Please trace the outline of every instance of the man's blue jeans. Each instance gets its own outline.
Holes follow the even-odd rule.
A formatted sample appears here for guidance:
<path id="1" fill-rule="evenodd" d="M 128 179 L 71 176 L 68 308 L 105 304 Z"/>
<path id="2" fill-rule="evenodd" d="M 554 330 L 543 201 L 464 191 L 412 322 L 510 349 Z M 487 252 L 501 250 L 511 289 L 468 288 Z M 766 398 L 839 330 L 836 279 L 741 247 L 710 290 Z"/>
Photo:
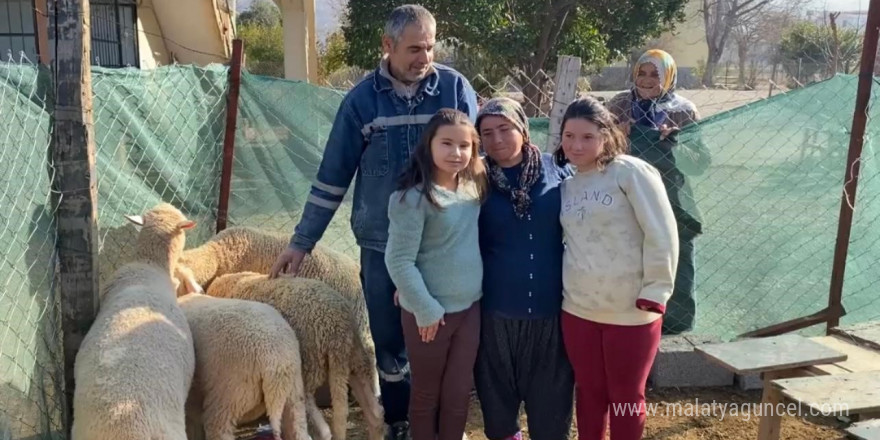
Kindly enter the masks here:
<path id="1" fill-rule="evenodd" d="M 410 380 L 409 367 L 402 330 L 400 309 L 394 305 L 393 296 L 396 289 L 388 273 L 384 260 L 384 253 L 361 247 L 361 271 L 360 275 L 368 311 L 370 329 L 375 344 L 376 362 L 380 379 L 380 388 L 386 423 L 390 425 L 408 419 L 408 410 L 410 394 Z"/>

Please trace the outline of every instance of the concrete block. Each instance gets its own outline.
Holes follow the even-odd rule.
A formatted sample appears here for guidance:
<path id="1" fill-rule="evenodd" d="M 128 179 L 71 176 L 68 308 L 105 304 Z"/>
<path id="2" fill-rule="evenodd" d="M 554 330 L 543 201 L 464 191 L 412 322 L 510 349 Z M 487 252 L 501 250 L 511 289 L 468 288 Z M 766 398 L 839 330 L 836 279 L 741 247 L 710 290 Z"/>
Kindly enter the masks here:
<path id="1" fill-rule="evenodd" d="M 734 382 L 734 373 L 710 361 L 704 356 L 694 351 L 694 345 L 717 342 L 709 338 L 690 335 L 663 337 L 649 377 L 649 385 L 654 388 L 681 387 L 712 387 L 731 386 Z"/>
<path id="2" fill-rule="evenodd" d="M 743 375 L 735 374 L 734 382 L 738 389 L 746 391 L 763 389 L 763 380 L 758 372 L 751 374 Z"/>

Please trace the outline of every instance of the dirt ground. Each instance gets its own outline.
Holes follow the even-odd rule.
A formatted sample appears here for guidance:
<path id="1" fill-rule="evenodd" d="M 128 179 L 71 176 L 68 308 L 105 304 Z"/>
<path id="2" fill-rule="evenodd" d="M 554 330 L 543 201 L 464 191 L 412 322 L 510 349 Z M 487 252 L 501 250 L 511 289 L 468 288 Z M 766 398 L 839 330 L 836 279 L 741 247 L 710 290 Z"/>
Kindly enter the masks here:
<path id="1" fill-rule="evenodd" d="M 644 440 L 735 440 L 756 439 L 758 430 L 759 417 L 753 414 L 722 415 L 720 408 L 716 414 L 695 414 L 687 409 L 697 407 L 705 403 L 743 407 L 761 402 L 761 391 L 741 391 L 732 387 L 704 389 L 700 388 L 649 390 L 647 394 L 648 404 L 658 404 L 656 414 L 648 417 Z M 783 416 L 780 439 L 785 440 L 838 440 L 845 439 L 845 434 L 842 430 L 844 424 L 833 417 L 795 417 Z M 482 417 L 477 400 L 473 400 L 466 432 L 470 440 L 486 440 L 482 427 Z M 359 408 L 352 408 L 349 424 L 348 437 L 352 440 L 365 440 Z M 525 438 L 529 438 L 524 415 L 522 418 Z M 577 439 L 576 432 L 573 426 L 569 439 Z M 665 408 L 683 408 L 679 410 L 668 410 L 671 414 L 667 417 Z M 328 421 L 331 417 L 329 412 L 325 412 Z"/>

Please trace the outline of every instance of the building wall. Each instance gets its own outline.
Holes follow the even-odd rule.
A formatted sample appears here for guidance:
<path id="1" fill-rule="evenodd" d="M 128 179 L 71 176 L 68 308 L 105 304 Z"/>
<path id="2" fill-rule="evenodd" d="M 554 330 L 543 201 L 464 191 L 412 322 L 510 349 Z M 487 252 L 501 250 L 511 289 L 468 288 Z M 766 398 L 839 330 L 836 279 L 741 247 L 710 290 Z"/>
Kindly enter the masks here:
<path id="1" fill-rule="evenodd" d="M 166 65 L 171 64 L 171 58 L 168 50 L 162 37 L 162 29 L 157 19 L 153 4 L 153 0 L 142 0 L 137 9 L 138 17 L 138 21 L 137 26 L 139 34 L 138 44 L 139 46 L 140 68 L 145 69 L 152 69 L 162 65 Z"/>
<path id="2" fill-rule="evenodd" d="M 194 0 L 143 0 L 152 2 L 152 10 L 156 18 L 170 62 L 186 64 L 206 65 L 212 63 L 226 63 L 231 55 L 231 39 L 227 36 L 233 31 L 229 25 L 228 12 L 219 11 L 214 1 Z"/>

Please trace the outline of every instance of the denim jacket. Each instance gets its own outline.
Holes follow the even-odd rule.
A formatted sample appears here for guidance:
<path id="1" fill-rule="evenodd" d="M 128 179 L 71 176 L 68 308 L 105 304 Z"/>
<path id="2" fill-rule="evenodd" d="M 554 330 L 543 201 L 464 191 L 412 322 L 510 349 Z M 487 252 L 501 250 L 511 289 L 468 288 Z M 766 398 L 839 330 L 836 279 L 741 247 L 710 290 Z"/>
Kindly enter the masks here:
<path id="1" fill-rule="evenodd" d="M 365 248 L 383 252 L 387 241 L 389 220 L 387 210 L 390 195 L 397 187 L 397 183 L 428 121 L 440 108 L 454 108 L 466 113 L 474 122 L 477 111 L 476 95 L 471 85 L 461 74 L 446 66 L 435 64 L 433 73 L 424 79 L 412 99 L 403 98 L 394 92 L 391 81 L 382 75 L 378 68 L 359 83 L 345 96 L 337 112 L 316 177 L 309 194 L 299 223 L 290 242 L 291 247 L 307 252 L 312 250 L 322 236 L 344 197 L 353 178 L 355 183 L 352 205 L 351 226 L 358 245 Z"/>

